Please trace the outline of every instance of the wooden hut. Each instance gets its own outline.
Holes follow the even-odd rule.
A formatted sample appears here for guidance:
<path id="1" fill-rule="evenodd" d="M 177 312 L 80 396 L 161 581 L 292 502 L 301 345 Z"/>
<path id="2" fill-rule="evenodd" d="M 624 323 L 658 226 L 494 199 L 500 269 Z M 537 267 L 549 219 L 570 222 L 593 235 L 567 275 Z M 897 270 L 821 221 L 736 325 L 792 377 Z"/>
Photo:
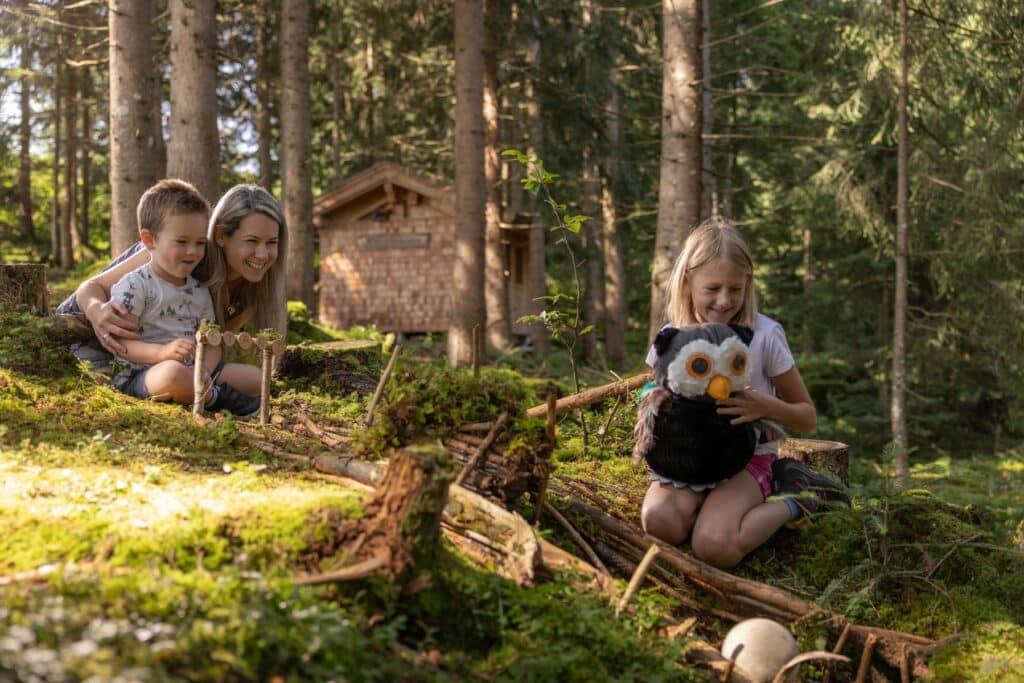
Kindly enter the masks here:
<path id="1" fill-rule="evenodd" d="M 382 331 L 415 332 L 446 331 L 449 326 L 454 248 L 453 189 L 391 162 L 379 162 L 339 183 L 314 201 L 314 221 L 319 234 L 320 265 L 319 318 L 338 328 L 372 324 Z M 536 258 L 527 247 L 530 231 L 520 226 L 506 226 L 507 278 L 513 332 L 526 334 L 527 329 L 513 323 L 519 316 L 535 310 L 537 305 L 527 290 L 530 258 Z"/>

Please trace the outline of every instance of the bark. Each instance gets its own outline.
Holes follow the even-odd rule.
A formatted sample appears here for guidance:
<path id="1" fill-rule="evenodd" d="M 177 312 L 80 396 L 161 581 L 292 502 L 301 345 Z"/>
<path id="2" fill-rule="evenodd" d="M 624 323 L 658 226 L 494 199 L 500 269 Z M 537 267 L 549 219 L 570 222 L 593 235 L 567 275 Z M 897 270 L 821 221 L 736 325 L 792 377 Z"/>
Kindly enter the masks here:
<path id="1" fill-rule="evenodd" d="M 615 367 L 623 367 L 626 359 L 626 330 L 628 322 L 625 257 L 618 225 L 615 190 L 618 171 L 617 163 L 621 133 L 620 120 L 620 100 L 617 68 L 613 66 L 608 71 L 609 98 L 606 106 L 607 116 L 605 129 L 608 145 L 608 152 L 604 166 L 601 203 L 604 253 L 604 304 L 605 312 L 604 337 L 609 364 Z"/>
<path id="2" fill-rule="evenodd" d="M 908 174 L 908 141 L 907 118 L 908 96 L 907 11 L 906 0 L 899 0 L 899 31 L 900 53 L 899 59 L 897 216 L 893 327 L 892 338 L 892 372 L 891 419 L 892 438 L 897 450 L 896 461 L 896 478 L 901 485 L 907 485 L 909 473 L 909 446 L 906 416 L 906 321 L 907 312 L 909 220 L 908 199 L 909 187 Z"/>
<path id="3" fill-rule="evenodd" d="M 527 132 L 527 154 L 533 157 L 542 158 L 544 129 L 541 113 L 538 85 L 542 78 L 540 69 L 542 59 L 540 35 L 540 19 L 534 15 L 531 19 L 531 30 L 527 44 L 526 58 L 527 74 L 524 86 L 524 97 L 526 104 Z M 546 295 L 546 277 L 545 246 L 547 231 L 544 221 L 540 218 L 539 201 L 535 199 L 532 211 L 535 217 L 529 233 L 529 262 L 528 283 L 530 299 L 537 306 L 530 314 L 538 314 L 544 310 L 546 304 L 540 299 Z M 542 354 L 548 349 L 548 333 L 542 322 L 531 325 L 530 335 L 534 351 L 538 355 Z"/>
<path id="4" fill-rule="evenodd" d="M 51 169 L 51 185 L 52 189 L 51 210 L 51 251 L 53 263 L 63 268 L 70 266 L 68 257 L 69 251 L 65 251 L 67 241 L 63 232 L 61 194 L 60 166 L 62 143 L 62 115 L 64 94 L 61 85 L 65 77 L 63 39 L 59 31 L 56 40 L 54 75 L 52 91 L 54 104 L 53 117 L 53 153 Z"/>
<path id="5" fill-rule="evenodd" d="M 0 307 L 4 310 L 14 310 L 25 309 L 37 316 L 46 316 L 49 312 L 49 305 L 46 272 L 46 266 L 42 264 L 0 264 Z"/>
<path id="6" fill-rule="evenodd" d="M 289 229 L 288 256 L 290 275 L 287 285 L 288 300 L 301 300 L 312 310 L 316 310 L 313 261 L 314 249 L 314 235 L 312 223 L 312 199 L 309 53 L 309 0 L 284 0 L 282 8 L 281 55 L 281 120 L 284 214 Z"/>
<path id="7" fill-rule="evenodd" d="M 481 0 L 455 0 L 455 81 L 456 85 L 455 134 L 454 265 L 453 269 L 451 319 L 449 325 L 448 350 L 449 361 L 453 367 L 466 365 L 473 359 L 472 329 L 478 324 L 482 329 L 487 321 L 484 300 L 484 230 L 486 194 L 484 164 L 483 99 L 484 24 Z"/>
<path id="8" fill-rule="evenodd" d="M 508 347 L 510 339 L 507 245 L 501 229 L 501 216 L 499 134 L 497 51 L 495 28 L 497 0 L 487 0 L 483 83 L 484 161 L 486 192 L 485 217 L 485 276 L 486 342 L 492 348 L 502 350 Z"/>
<path id="9" fill-rule="evenodd" d="M 664 314 L 668 280 L 673 263 L 689 233 L 698 222 L 700 215 L 700 176 L 701 164 L 700 113 L 699 0 L 662 0 L 664 32 L 663 43 L 662 128 L 658 217 L 652 270 L 651 309 L 649 337 L 653 338 L 665 321 Z"/>
<path id="10" fill-rule="evenodd" d="M 373 164 L 376 149 L 374 117 L 375 106 L 373 88 L 374 60 L 374 46 L 372 33 L 368 31 L 365 34 L 364 57 L 364 100 L 360 127 L 363 132 L 364 140 L 364 167 Z"/>
<path id="11" fill-rule="evenodd" d="M 217 37 L 216 0 L 170 0 L 171 28 L 170 60 L 171 64 L 169 138 L 167 149 L 167 175 L 191 182 L 212 203 L 220 196 L 219 172 L 220 168 L 219 139 L 217 120 Z"/>
<path id="12" fill-rule="evenodd" d="M 94 92 L 92 71 L 88 68 L 83 72 L 81 84 L 80 151 L 80 171 L 81 183 L 78 226 L 83 244 L 91 250 L 90 241 L 90 223 L 89 208 L 91 200 L 91 184 L 92 122 L 93 102 Z"/>
<path id="13" fill-rule="evenodd" d="M 30 33 L 27 26 L 24 30 L 21 46 L 20 65 L 21 69 L 20 80 L 19 166 L 18 186 L 19 204 L 19 217 L 20 235 L 23 240 L 34 241 L 33 206 L 31 192 L 31 119 L 32 115 L 31 104 L 31 65 Z"/>
<path id="14" fill-rule="evenodd" d="M 62 215 L 61 262 L 63 267 L 72 267 L 81 254 L 82 241 L 78 224 L 77 201 L 77 115 L 78 75 L 73 68 L 67 68 L 63 85 L 66 94 L 64 99 L 63 152 L 64 157 L 63 200 Z"/>
<path id="15" fill-rule="evenodd" d="M 700 214 L 702 221 L 717 212 L 717 191 L 713 169 L 713 138 L 711 137 L 713 120 L 713 101 L 711 89 L 712 83 L 711 55 L 710 0 L 700 0 L 701 48 L 701 123 L 702 139 L 701 162 L 701 197 Z"/>
<path id="16" fill-rule="evenodd" d="M 597 359 L 598 335 L 604 315 L 604 274 L 605 270 L 604 257 L 602 214 L 600 210 L 601 182 L 594 151 L 593 145 L 586 145 L 583 150 L 582 197 L 581 213 L 591 218 L 583 224 L 583 240 L 585 253 L 583 302 L 582 302 L 584 326 L 592 329 L 582 337 L 582 355 L 585 360 L 592 362 Z"/>
<path id="17" fill-rule="evenodd" d="M 154 178 L 158 179 L 167 177 L 167 146 L 165 140 L 163 121 L 163 108 L 164 92 L 162 75 L 167 61 L 165 57 L 165 46 L 168 41 L 168 33 L 162 20 L 166 16 L 166 12 L 162 13 L 162 0 L 151 0 L 151 9 L 152 23 L 151 28 L 153 40 L 152 61 L 152 68 L 149 76 L 152 111 L 151 118 L 153 149 Z"/>
<path id="18" fill-rule="evenodd" d="M 150 3 L 127 0 L 111 0 L 108 13 L 110 41 L 109 51 L 110 67 L 110 118 L 111 251 L 113 255 L 119 254 L 137 239 L 136 208 L 142 193 L 155 182 L 155 145 L 151 83 L 149 76 L 153 60 Z"/>
<path id="19" fill-rule="evenodd" d="M 331 157 L 332 183 L 338 183 L 341 179 L 341 112 L 342 86 L 341 69 L 336 66 L 331 70 L 332 93 L 331 104 L 332 125 L 331 132 Z M 342 21 L 342 6 L 340 0 L 335 0 L 331 6 L 330 44 L 335 55 L 342 55 L 343 48 L 340 35 L 340 29 Z"/>
<path id="20" fill-rule="evenodd" d="M 271 90 L 270 43 L 271 39 L 270 30 L 272 23 L 272 4 L 268 3 L 260 9 L 255 45 L 257 67 L 256 86 L 256 127 L 258 142 L 259 184 L 269 190 L 272 186 L 273 180 L 271 150 L 273 145 L 271 129 L 271 107 L 272 97 Z"/>

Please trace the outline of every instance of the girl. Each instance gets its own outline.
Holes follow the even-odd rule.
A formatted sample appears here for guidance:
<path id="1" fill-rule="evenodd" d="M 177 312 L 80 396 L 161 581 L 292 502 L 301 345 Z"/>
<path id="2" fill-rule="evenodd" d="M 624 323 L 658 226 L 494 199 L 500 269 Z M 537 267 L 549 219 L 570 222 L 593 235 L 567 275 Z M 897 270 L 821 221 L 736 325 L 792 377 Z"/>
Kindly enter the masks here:
<path id="1" fill-rule="evenodd" d="M 208 225 L 206 255 L 193 274 L 210 290 L 218 323 L 226 330 L 237 331 L 245 324 L 255 331 L 272 327 L 284 335 L 287 321 L 285 293 L 286 265 L 282 256 L 287 253 L 287 229 L 283 214 L 276 200 L 262 187 L 245 184 L 230 188 L 215 206 Z M 149 262 L 149 253 L 137 242 L 115 259 L 104 271 L 82 283 L 73 295 L 58 306 L 57 314 L 83 314 L 91 325 L 91 339 L 72 348 L 78 356 L 98 367 L 109 363 L 111 354 L 122 356 L 125 352 L 124 340 L 138 339 L 137 323 L 117 301 L 110 301 L 110 289 L 122 276 Z M 260 369 L 247 364 L 227 363 L 220 374 L 221 380 L 250 395 L 259 395 Z"/>
<path id="2" fill-rule="evenodd" d="M 755 330 L 749 353 L 752 384 L 719 403 L 718 414 L 733 416 L 732 424 L 748 423 L 764 418 L 796 431 L 808 431 L 816 425 L 816 411 L 788 346 L 781 324 L 757 312 L 751 253 L 736 228 L 724 218 L 715 217 L 702 223 L 689 235 L 670 276 L 666 316 L 675 327 L 698 323 L 737 323 Z M 698 558 L 718 567 L 733 567 L 787 522 L 817 508 L 818 502 L 806 502 L 798 495 L 809 488 L 832 491 L 835 497 L 843 497 L 830 480 L 817 476 L 798 462 L 786 458 L 777 462 L 778 441 L 759 444 L 745 470 L 708 488 L 670 480 L 653 474 L 640 514 L 646 532 L 672 544 L 679 544 L 692 534 L 691 545 Z M 785 496 L 767 501 L 773 493 Z M 653 361 L 653 348 L 647 363 Z"/>

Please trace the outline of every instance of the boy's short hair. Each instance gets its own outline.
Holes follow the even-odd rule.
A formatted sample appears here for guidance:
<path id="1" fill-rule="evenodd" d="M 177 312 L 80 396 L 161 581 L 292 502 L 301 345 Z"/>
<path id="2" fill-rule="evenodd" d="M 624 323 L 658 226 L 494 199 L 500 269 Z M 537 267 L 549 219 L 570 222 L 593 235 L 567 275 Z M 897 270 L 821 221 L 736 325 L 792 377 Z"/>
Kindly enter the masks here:
<path id="1" fill-rule="evenodd" d="M 166 220 L 169 216 L 199 213 L 209 217 L 211 210 L 210 204 L 192 184 L 179 179 L 162 179 L 151 187 L 141 196 L 137 209 L 138 228 L 156 234 L 162 229 Z"/>

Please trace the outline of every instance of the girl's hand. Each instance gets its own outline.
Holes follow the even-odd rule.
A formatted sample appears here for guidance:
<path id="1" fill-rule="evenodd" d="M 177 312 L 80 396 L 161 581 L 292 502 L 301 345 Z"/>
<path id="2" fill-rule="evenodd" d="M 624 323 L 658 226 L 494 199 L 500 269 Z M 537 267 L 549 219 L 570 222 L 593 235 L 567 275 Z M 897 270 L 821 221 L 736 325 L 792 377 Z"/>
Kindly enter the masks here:
<path id="1" fill-rule="evenodd" d="M 128 351 L 120 339 L 138 339 L 138 322 L 136 317 L 129 314 L 124 305 L 119 302 L 107 301 L 101 305 L 92 307 L 86 312 L 86 316 L 92 324 L 97 338 L 102 346 L 115 355 L 123 357 Z"/>
<path id="2" fill-rule="evenodd" d="M 160 355 L 160 361 L 171 360 L 183 363 L 190 359 L 194 356 L 195 349 L 195 345 L 194 341 L 184 338 L 180 338 L 163 345 Z"/>
<path id="3" fill-rule="evenodd" d="M 737 392 L 726 400 L 717 402 L 718 406 L 717 413 L 721 415 L 735 415 L 734 419 L 730 420 L 730 424 L 737 425 L 748 423 L 770 416 L 773 402 L 779 400 L 774 397 L 757 390 L 747 385 L 742 391 Z"/>

